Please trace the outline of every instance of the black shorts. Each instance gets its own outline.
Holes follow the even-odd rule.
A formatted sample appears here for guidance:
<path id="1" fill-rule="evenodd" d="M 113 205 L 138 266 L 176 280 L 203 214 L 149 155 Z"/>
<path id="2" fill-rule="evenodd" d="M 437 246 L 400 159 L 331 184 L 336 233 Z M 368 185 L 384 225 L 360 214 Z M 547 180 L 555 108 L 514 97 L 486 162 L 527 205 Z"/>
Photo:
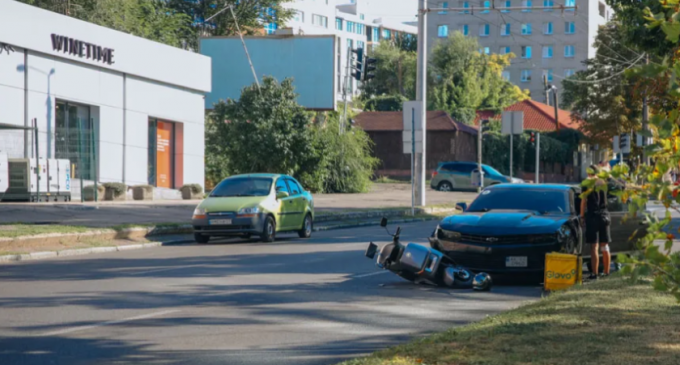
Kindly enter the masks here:
<path id="1" fill-rule="evenodd" d="M 611 243 L 610 219 L 608 214 L 604 214 L 602 215 L 599 214 L 595 215 L 586 215 L 585 224 L 585 244 L 607 243 Z"/>

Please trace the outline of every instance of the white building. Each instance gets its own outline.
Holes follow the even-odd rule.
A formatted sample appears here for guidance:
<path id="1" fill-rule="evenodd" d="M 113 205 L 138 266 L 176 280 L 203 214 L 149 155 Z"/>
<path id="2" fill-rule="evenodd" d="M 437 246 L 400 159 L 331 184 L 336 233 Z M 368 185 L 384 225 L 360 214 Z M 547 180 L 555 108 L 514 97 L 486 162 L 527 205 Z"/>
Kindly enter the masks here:
<path id="1" fill-rule="evenodd" d="M 287 29 L 277 29 L 276 25 L 269 24 L 265 26 L 265 32 L 269 34 L 290 32 L 294 34 L 316 35 L 323 34 L 332 34 L 337 36 L 336 69 L 338 97 L 342 99 L 342 90 L 347 72 L 347 53 L 349 49 L 357 49 L 361 48 L 369 50 L 369 45 L 377 45 L 381 40 L 397 38 L 400 34 L 413 36 L 417 35 L 417 27 L 411 24 L 407 24 L 415 21 L 417 12 L 417 1 L 411 0 L 298 0 L 285 5 L 289 8 L 294 9 L 298 12 L 293 20 L 287 24 Z M 350 84 L 353 95 L 358 92 L 356 79 L 350 78 Z"/>
<path id="2" fill-rule="evenodd" d="M 30 127 L 35 119 L 39 132 L 38 142 L 40 158 L 69 158 L 75 170 L 74 178 L 92 179 L 96 170 L 100 182 L 123 182 L 129 185 L 150 184 L 164 188 L 176 188 L 189 183 L 204 185 L 204 93 L 211 91 L 210 58 L 126 34 L 10 0 L 0 0 L 0 46 L 5 45 L 15 51 L 0 54 L 0 124 Z M 35 142 L 29 132 L 0 130 L 0 151 L 8 153 L 11 158 L 35 157 Z M 78 145 L 83 147 L 83 159 L 78 161 Z M 94 145 L 96 153 L 90 153 Z"/>
<path id="3" fill-rule="evenodd" d="M 445 8 L 460 8 L 461 10 L 441 11 L 429 13 L 427 35 L 429 52 L 440 41 L 455 31 L 460 31 L 465 35 L 478 38 L 482 53 L 514 53 L 516 57 L 504 72 L 504 77 L 521 88 L 530 90 L 532 99 L 546 103 L 543 75 L 547 76 L 549 83 L 559 85 L 563 79 L 585 68 L 582 61 L 595 56 L 596 50 L 593 45 L 599 26 L 605 24 L 613 15 L 612 9 L 602 0 L 508 0 L 494 2 L 483 0 L 453 0 L 430 2 L 428 7 Z M 575 9 L 544 9 L 531 7 L 578 7 Z M 511 7 L 524 7 L 524 9 L 503 9 Z"/>

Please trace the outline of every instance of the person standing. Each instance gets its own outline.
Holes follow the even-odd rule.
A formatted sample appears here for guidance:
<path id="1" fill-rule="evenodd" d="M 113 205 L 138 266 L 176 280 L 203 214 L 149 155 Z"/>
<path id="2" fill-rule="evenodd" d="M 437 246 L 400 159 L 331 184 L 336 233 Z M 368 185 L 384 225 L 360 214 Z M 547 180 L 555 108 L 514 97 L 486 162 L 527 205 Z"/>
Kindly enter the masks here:
<path id="1" fill-rule="evenodd" d="M 599 271 L 599 249 L 602 252 L 604 269 L 604 276 L 608 276 L 610 272 L 611 256 L 609 245 L 611 242 L 611 234 L 610 230 L 611 218 L 608 211 L 607 202 L 606 183 L 597 177 L 598 167 L 592 164 L 588 170 L 588 178 L 591 179 L 595 178 L 595 185 L 587 196 L 581 202 L 581 219 L 585 224 L 585 232 L 586 244 L 589 244 L 591 249 L 591 274 L 588 279 L 597 279 Z"/>

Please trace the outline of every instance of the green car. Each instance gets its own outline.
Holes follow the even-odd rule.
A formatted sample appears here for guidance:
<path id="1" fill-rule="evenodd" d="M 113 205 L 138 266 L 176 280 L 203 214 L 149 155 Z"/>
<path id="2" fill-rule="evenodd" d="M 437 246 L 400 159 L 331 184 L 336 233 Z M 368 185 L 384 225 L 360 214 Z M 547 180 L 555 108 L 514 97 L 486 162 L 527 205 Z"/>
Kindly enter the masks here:
<path id="1" fill-rule="evenodd" d="M 218 184 L 206 199 L 201 202 L 193 213 L 192 222 L 196 243 L 207 243 L 211 237 L 223 237 L 236 236 L 245 237 L 258 236 L 263 242 L 273 242 L 277 232 L 297 232 L 300 238 L 311 238 L 314 215 L 312 194 L 303 189 L 299 182 L 290 176 L 278 174 L 248 174 L 229 177 Z"/>

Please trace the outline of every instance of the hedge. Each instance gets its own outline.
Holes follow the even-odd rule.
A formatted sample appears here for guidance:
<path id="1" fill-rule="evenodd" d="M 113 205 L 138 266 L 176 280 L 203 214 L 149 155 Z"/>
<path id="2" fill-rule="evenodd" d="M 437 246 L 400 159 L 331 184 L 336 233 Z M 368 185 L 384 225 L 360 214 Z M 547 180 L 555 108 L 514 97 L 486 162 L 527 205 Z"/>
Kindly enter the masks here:
<path id="1" fill-rule="evenodd" d="M 494 132 L 490 132 L 484 136 L 483 147 L 483 162 L 495 168 L 505 175 L 509 174 L 510 145 L 509 136 Z M 530 131 L 525 131 L 524 134 L 514 136 L 513 147 L 513 175 L 520 171 L 530 172 L 535 170 L 535 148 L 530 145 L 529 138 Z M 542 134 L 540 138 L 540 160 L 547 163 L 557 163 L 566 164 L 571 162 L 574 149 L 569 145 L 549 136 Z"/>

